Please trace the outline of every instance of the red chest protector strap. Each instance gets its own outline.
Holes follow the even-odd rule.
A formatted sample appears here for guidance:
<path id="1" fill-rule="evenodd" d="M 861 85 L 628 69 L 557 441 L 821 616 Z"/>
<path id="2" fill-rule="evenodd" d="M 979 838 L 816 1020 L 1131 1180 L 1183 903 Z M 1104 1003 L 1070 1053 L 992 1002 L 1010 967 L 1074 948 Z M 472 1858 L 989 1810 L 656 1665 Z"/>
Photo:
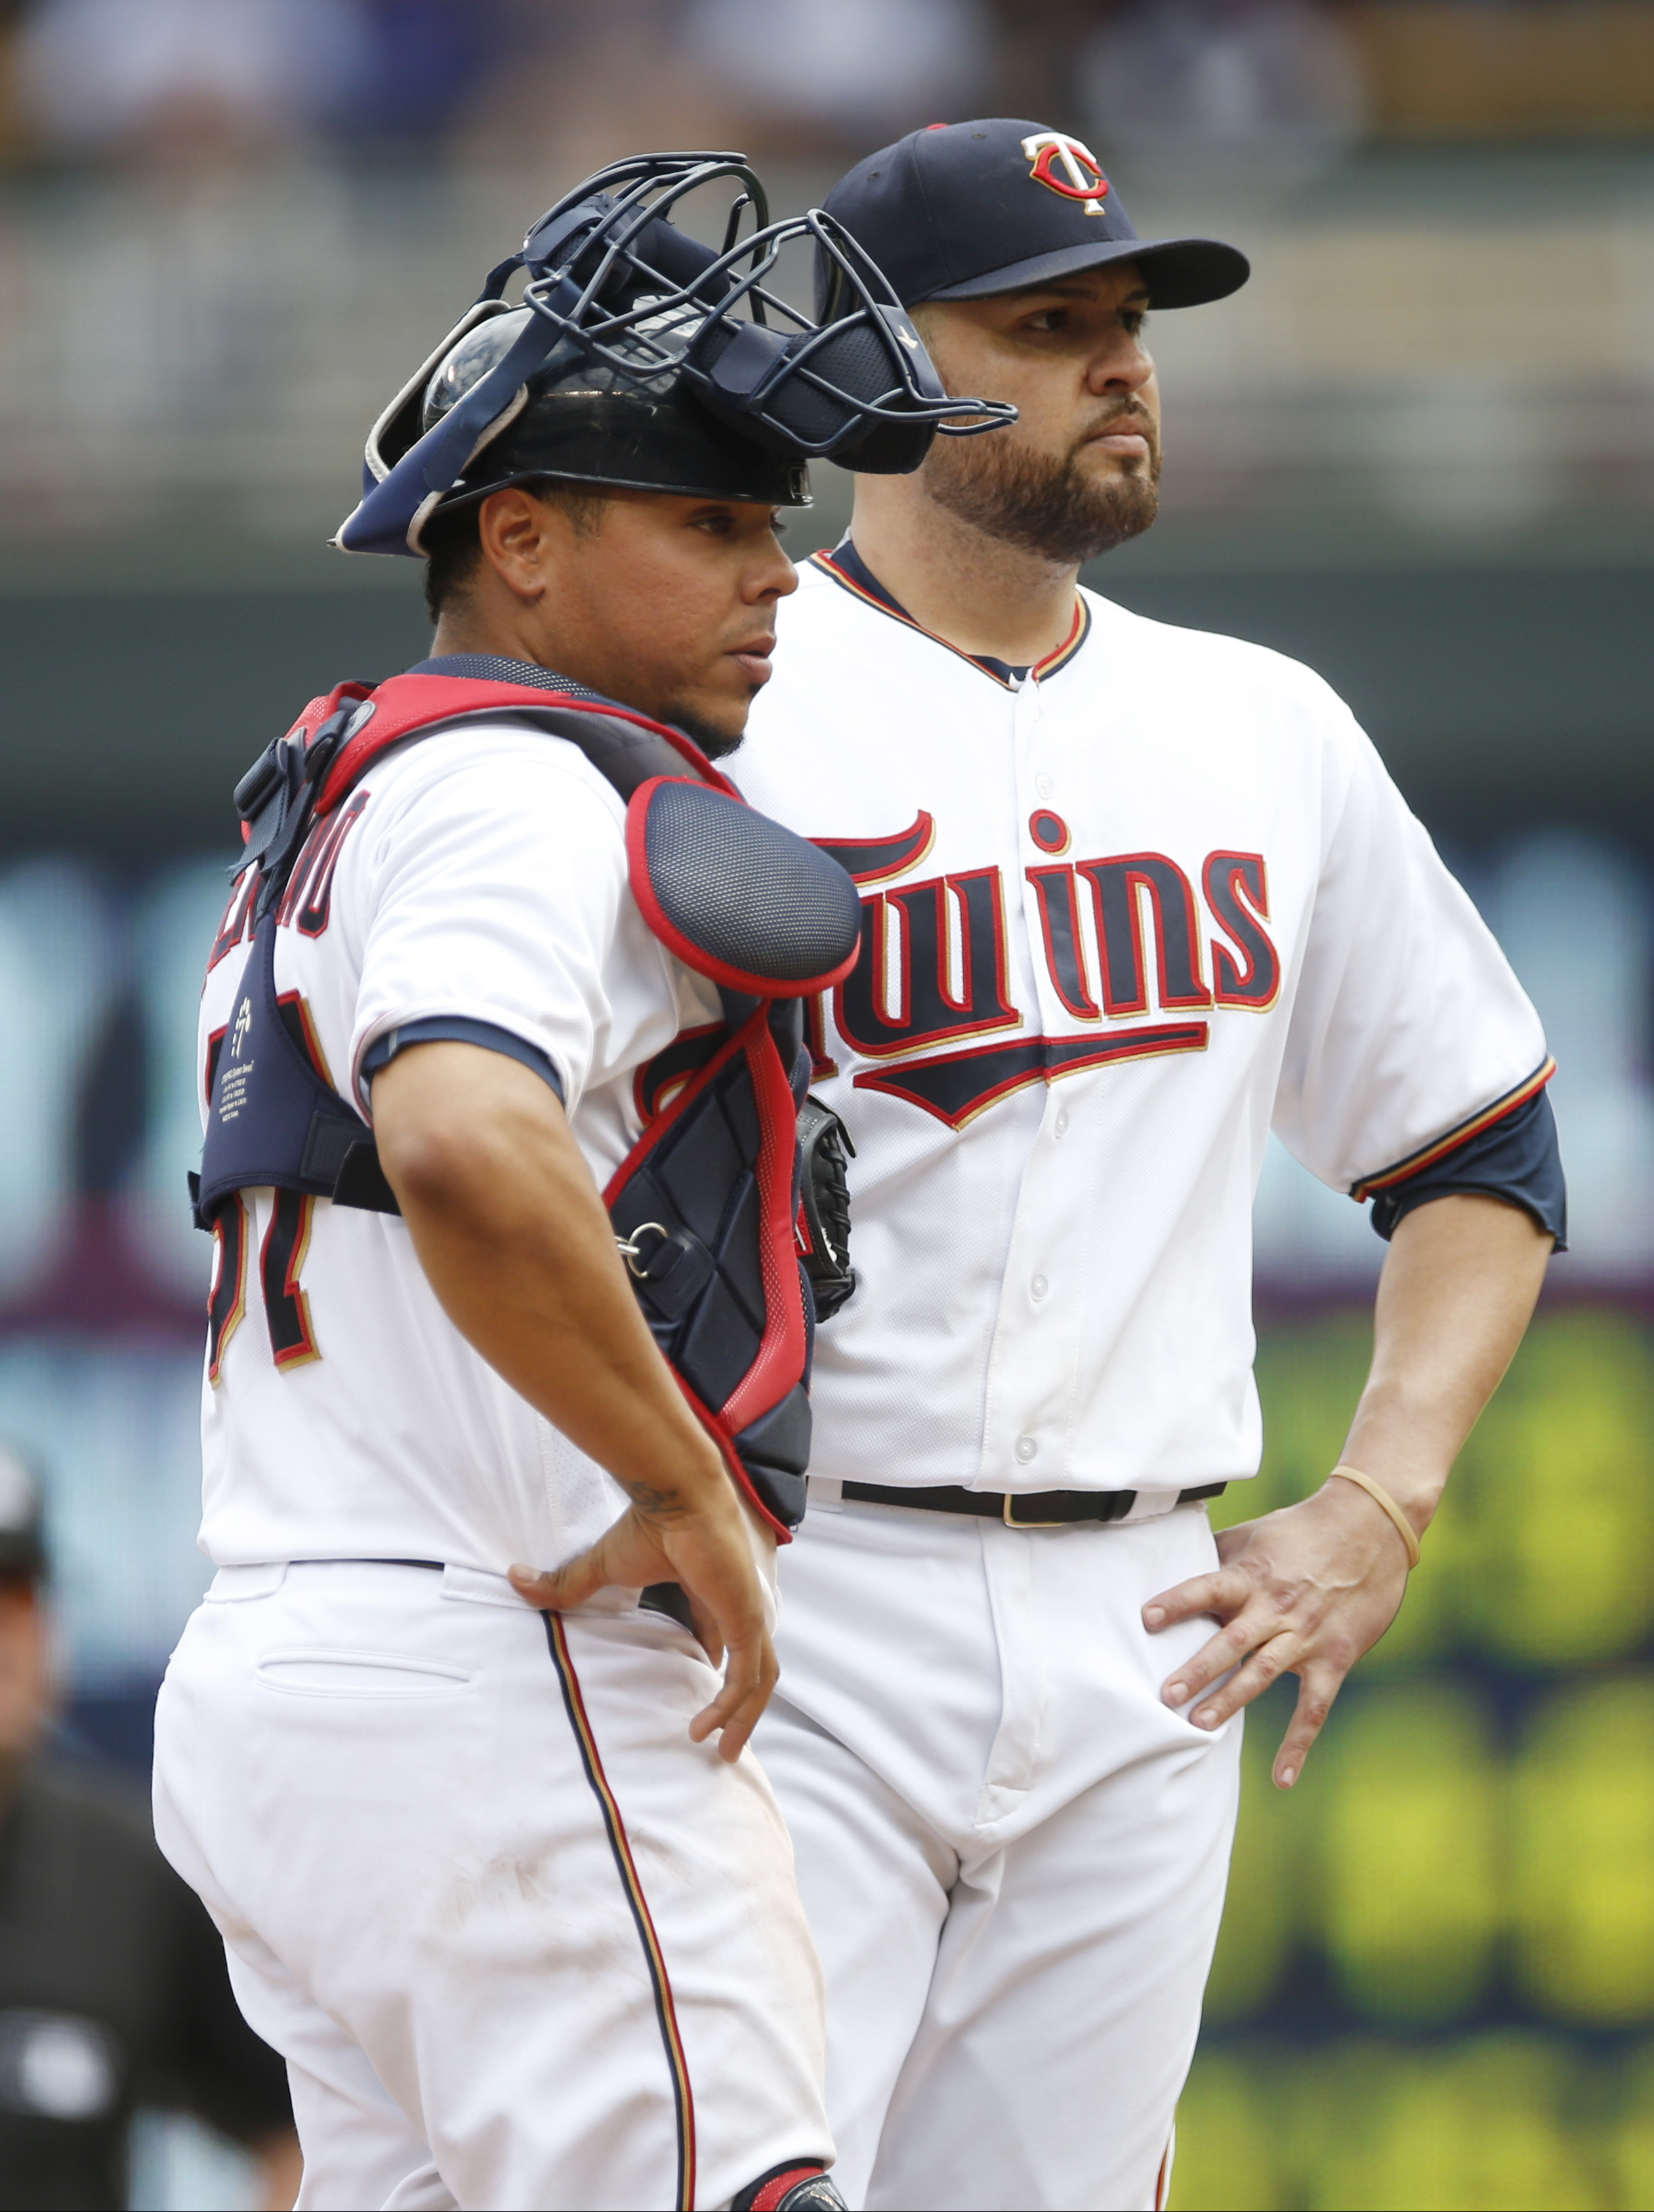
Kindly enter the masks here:
<path id="1" fill-rule="evenodd" d="M 698 1065 L 666 1109 L 652 1119 L 604 1194 L 643 1313 L 689 1399 L 754 1500 L 783 1537 L 802 1516 L 809 1430 L 807 1386 L 813 1311 L 794 1240 L 800 1197 L 797 1115 L 807 1078 L 799 1000 L 847 974 L 859 945 L 860 907 L 851 879 L 817 848 L 752 810 L 682 733 L 587 695 L 440 675 L 410 675 L 377 687 L 346 684 L 313 704 L 237 787 L 250 864 L 260 868 L 254 939 L 232 1030 L 240 1049 L 219 1053 L 198 1189 L 198 1216 L 205 1224 L 231 1190 L 273 1183 L 382 1211 L 395 1210 L 365 1122 L 320 1077 L 279 1016 L 272 967 L 281 896 L 305 839 L 390 748 L 453 725 L 497 718 L 573 742 L 627 801 L 627 846 L 631 887 L 648 925 L 678 957 L 721 986 L 727 1022 L 701 1044 Z"/>

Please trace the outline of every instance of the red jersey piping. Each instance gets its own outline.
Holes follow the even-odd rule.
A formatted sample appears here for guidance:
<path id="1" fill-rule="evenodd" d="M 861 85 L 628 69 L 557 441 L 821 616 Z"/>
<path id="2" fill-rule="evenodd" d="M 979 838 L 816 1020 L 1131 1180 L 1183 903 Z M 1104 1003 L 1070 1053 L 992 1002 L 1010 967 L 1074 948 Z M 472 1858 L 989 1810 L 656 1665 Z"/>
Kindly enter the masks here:
<path id="1" fill-rule="evenodd" d="M 1349 1195 L 1359 1202 L 1438 1162 L 1522 1106 L 1544 1088 L 1556 1071 L 1555 1060 L 1548 1056 L 1531 1076 L 1475 1116 L 1395 1165 L 1353 1186 Z"/>

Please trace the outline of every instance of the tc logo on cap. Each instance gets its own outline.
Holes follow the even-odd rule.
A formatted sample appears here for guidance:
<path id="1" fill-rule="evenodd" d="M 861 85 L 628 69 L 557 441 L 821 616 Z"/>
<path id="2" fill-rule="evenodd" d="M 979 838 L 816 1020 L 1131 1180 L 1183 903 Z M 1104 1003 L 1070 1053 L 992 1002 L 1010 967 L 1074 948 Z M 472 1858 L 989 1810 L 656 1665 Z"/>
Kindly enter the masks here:
<path id="1" fill-rule="evenodd" d="M 1102 202 L 1110 188 L 1098 162 L 1084 143 L 1063 133 L 1048 132 L 1031 135 L 1022 141 L 1022 152 L 1031 162 L 1031 178 L 1062 197 L 1082 203 L 1086 216 L 1102 216 L 1104 211 Z"/>

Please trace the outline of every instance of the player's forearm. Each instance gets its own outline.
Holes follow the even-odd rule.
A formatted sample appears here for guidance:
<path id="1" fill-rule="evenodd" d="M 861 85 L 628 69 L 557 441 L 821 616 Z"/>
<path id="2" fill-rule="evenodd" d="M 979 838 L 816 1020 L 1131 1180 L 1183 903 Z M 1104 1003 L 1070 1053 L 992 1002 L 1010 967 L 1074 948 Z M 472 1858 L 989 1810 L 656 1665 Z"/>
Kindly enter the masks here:
<path id="1" fill-rule="evenodd" d="M 1395 1231 L 1377 1294 L 1372 1367 L 1341 1457 L 1389 1490 L 1420 1534 L 1432 1518 L 1454 1461 L 1517 1348 L 1542 1286 L 1554 1240 L 1524 1211 L 1489 1196 L 1456 1193 L 1422 1206 L 1406 1215 Z"/>
<path id="2" fill-rule="evenodd" d="M 417 1046 L 398 1057 L 375 1080 L 374 1106 L 380 1153 L 429 1280 L 453 1323 L 514 1389 L 621 1482 L 639 1508 L 660 1519 L 686 1510 L 727 1479 L 717 1452 L 693 1418 L 645 1326 L 617 1251 L 607 1214 L 556 1097 L 537 1076 L 506 1057 L 460 1043 Z"/>

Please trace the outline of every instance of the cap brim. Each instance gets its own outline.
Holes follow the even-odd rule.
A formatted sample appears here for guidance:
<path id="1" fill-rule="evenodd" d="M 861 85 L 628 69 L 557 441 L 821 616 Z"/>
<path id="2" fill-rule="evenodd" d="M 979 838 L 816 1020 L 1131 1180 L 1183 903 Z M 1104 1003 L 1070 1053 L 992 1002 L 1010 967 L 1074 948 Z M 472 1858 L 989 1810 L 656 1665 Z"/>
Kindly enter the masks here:
<path id="1" fill-rule="evenodd" d="M 1119 260 L 1133 260 L 1140 264 L 1149 286 L 1151 305 L 1157 308 L 1176 308 L 1208 303 L 1229 296 L 1240 289 L 1250 276 L 1250 262 L 1238 249 L 1219 241 L 1201 239 L 1157 240 L 1127 239 L 1060 248 L 922 295 L 924 300 L 959 300 L 1002 294 Z"/>

